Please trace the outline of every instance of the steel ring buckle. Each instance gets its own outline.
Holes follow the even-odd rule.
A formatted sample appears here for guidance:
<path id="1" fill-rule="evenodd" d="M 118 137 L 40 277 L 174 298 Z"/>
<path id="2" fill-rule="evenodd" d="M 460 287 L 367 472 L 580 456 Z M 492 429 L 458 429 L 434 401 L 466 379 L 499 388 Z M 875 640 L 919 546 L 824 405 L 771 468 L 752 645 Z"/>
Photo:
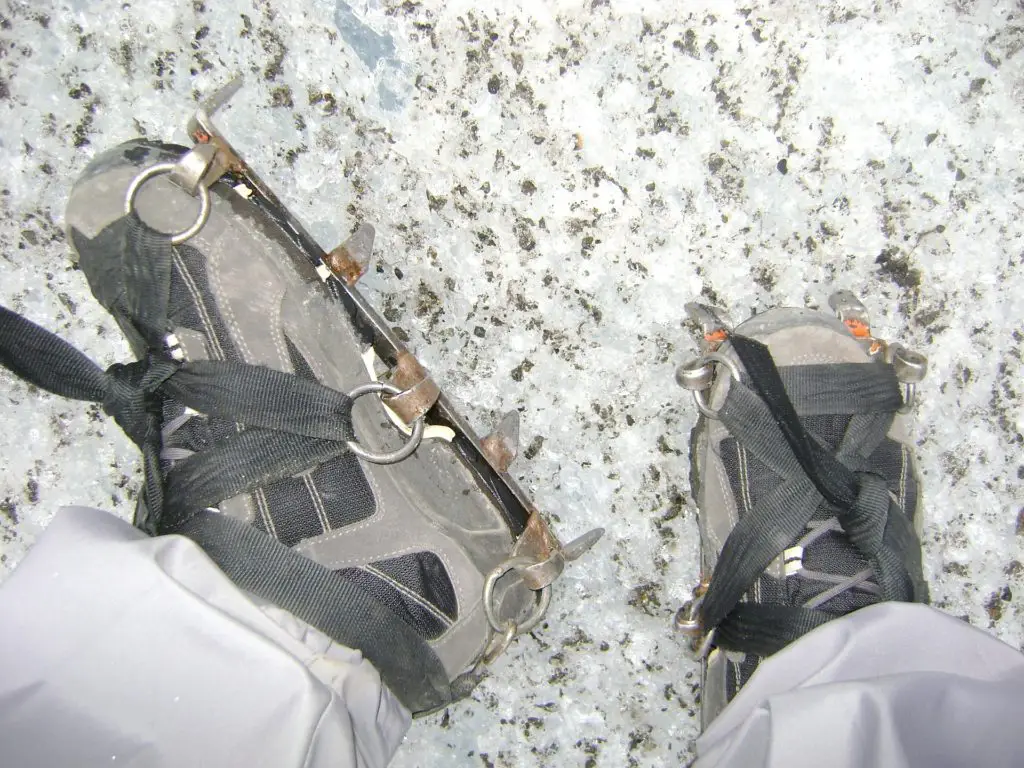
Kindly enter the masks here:
<path id="1" fill-rule="evenodd" d="M 704 600 L 703 594 L 684 604 L 678 611 L 674 620 L 675 627 L 680 632 L 691 636 L 695 635 L 699 635 L 703 633 L 703 628 L 699 616 L 699 612 Z"/>
<path id="2" fill-rule="evenodd" d="M 703 356 L 703 360 L 710 362 L 716 362 L 725 366 L 736 381 L 740 381 L 741 376 L 739 370 L 734 361 L 719 352 L 712 352 Z M 719 411 L 711 408 L 705 397 L 705 390 L 693 390 L 693 396 L 699 411 L 709 418 L 718 420 Z"/>
<path id="3" fill-rule="evenodd" d="M 377 464 L 394 464 L 406 459 L 414 453 L 422 441 L 425 429 L 424 419 L 420 417 L 414 422 L 412 432 L 407 443 L 399 449 L 390 453 L 379 454 L 368 451 L 363 448 L 354 440 L 347 441 L 347 446 L 352 453 L 365 460 Z M 395 395 L 401 394 L 403 390 L 391 384 L 383 382 L 369 382 L 356 387 L 348 393 L 348 397 L 355 400 L 362 396 L 373 393 Z"/>
<path id="4" fill-rule="evenodd" d="M 494 638 L 481 658 L 482 663 L 486 665 L 490 665 L 506 651 L 517 633 L 517 625 L 513 622 L 509 621 L 503 635 L 499 635 Z"/>
<path id="5" fill-rule="evenodd" d="M 493 593 L 497 581 L 508 572 L 533 565 L 534 561 L 528 557 L 521 556 L 508 559 L 491 571 L 485 581 L 483 593 L 483 605 L 486 618 L 495 632 L 505 633 L 511 625 L 515 630 L 515 634 L 523 634 L 530 631 L 540 622 L 547 610 L 551 598 L 550 585 L 546 586 L 539 590 L 534 590 L 537 594 L 537 600 L 532 614 L 527 620 L 520 624 L 516 625 L 508 621 L 501 622 L 496 614 L 493 602 Z"/>
<path id="6" fill-rule="evenodd" d="M 706 632 L 700 619 L 700 609 L 704 600 L 704 595 L 702 594 L 688 602 L 678 610 L 674 620 L 675 628 L 682 634 L 687 636 L 688 646 L 691 656 L 696 659 L 702 659 L 707 655 L 714 641 L 715 629 Z"/>
<path id="7" fill-rule="evenodd" d="M 142 186 L 149 180 L 159 175 L 172 173 L 176 168 L 176 164 L 167 162 L 156 164 L 147 168 L 134 177 L 128 188 L 125 199 L 125 214 L 130 216 L 133 212 L 135 199 Z M 197 234 L 208 221 L 211 208 L 211 199 L 209 190 L 205 185 L 199 184 L 198 191 L 200 202 L 200 210 L 197 220 L 187 229 L 170 235 L 170 241 L 172 245 L 180 245 Z"/>

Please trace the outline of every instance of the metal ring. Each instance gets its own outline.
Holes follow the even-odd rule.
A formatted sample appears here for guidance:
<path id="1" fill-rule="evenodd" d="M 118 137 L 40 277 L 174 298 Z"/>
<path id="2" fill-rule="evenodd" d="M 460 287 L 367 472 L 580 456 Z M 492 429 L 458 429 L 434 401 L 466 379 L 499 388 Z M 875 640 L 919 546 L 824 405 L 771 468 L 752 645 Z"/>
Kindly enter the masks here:
<path id="1" fill-rule="evenodd" d="M 423 416 L 414 421 L 412 432 L 408 441 L 402 448 L 390 453 L 380 454 L 372 453 L 359 446 L 357 442 L 353 440 L 348 441 L 347 445 L 350 451 L 357 456 L 372 463 L 385 465 L 397 463 L 411 456 L 419 446 L 422 441 L 425 429 Z M 383 382 L 369 382 L 356 387 L 348 393 L 348 397 L 355 400 L 364 395 L 373 393 L 395 395 L 401 394 L 403 390 L 391 384 Z"/>
<path id="2" fill-rule="evenodd" d="M 703 356 L 702 360 L 719 363 L 726 366 L 732 376 L 736 381 L 740 380 L 741 376 L 740 372 L 735 362 L 719 352 L 710 352 Z M 699 411 L 707 417 L 713 419 L 718 419 L 718 411 L 711 408 L 705 398 L 705 390 L 693 390 L 693 397 Z"/>
<path id="3" fill-rule="evenodd" d="M 704 600 L 704 594 L 700 594 L 685 604 L 677 611 L 674 621 L 675 629 L 688 637 L 687 644 L 689 655 L 696 660 L 704 658 L 709 651 L 714 641 L 715 628 L 705 632 L 699 616 L 699 612 Z"/>
<path id="4" fill-rule="evenodd" d="M 496 636 L 481 658 L 482 664 L 489 665 L 492 663 L 506 651 L 517 633 L 517 626 L 514 622 L 508 621 L 504 635 L 500 636 Z"/>
<path id="5" fill-rule="evenodd" d="M 159 175 L 172 173 L 176 168 L 176 164 L 167 162 L 156 164 L 147 168 L 134 177 L 128 188 L 125 199 L 125 212 L 127 216 L 133 213 L 135 198 L 143 185 L 152 178 Z M 199 184 L 198 189 L 200 200 L 200 210 L 197 220 L 187 229 L 170 235 L 170 241 L 172 245 L 180 245 L 196 235 L 208 221 L 211 208 L 211 199 L 209 190 L 205 185 Z"/>
<path id="6" fill-rule="evenodd" d="M 483 592 L 483 603 L 484 611 L 489 623 L 495 632 L 507 632 L 508 622 L 499 621 L 494 609 L 492 602 L 494 588 L 498 580 L 510 571 L 528 567 L 535 564 L 532 559 L 524 556 L 509 558 L 489 573 L 485 582 Z M 532 614 L 526 621 L 516 626 L 516 634 L 523 634 L 530 631 L 540 622 L 547 610 L 551 597 L 549 585 L 535 591 L 537 595 L 537 601 Z"/>
<path id="7" fill-rule="evenodd" d="M 675 628 L 680 632 L 689 635 L 700 635 L 703 631 L 702 623 L 699 618 L 699 611 L 704 599 L 704 595 L 700 595 L 683 605 L 677 612 L 674 621 Z"/>

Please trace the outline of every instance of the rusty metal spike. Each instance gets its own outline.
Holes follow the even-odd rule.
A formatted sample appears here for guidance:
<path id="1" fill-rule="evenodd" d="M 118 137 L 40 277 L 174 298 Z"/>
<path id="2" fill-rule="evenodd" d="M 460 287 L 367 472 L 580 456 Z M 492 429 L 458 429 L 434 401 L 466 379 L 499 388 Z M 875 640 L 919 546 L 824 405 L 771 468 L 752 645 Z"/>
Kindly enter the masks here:
<path id="1" fill-rule="evenodd" d="M 373 226 L 367 223 L 363 223 L 340 245 L 334 249 L 324 257 L 324 262 L 337 277 L 351 286 L 355 285 L 368 267 L 371 259 L 375 234 Z"/>
<path id="2" fill-rule="evenodd" d="M 492 466 L 500 472 L 506 472 L 517 456 L 519 446 L 520 418 L 518 410 L 512 410 L 505 414 L 495 429 L 481 441 L 481 448 Z"/>
<path id="3" fill-rule="evenodd" d="M 211 116 L 229 102 L 232 97 L 240 90 L 244 83 L 244 77 L 240 74 L 235 74 L 230 81 L 215 91 L 200 103 L 199 109 L 208 116 Z"/>
<path id="4" fill-rule="evenodd" d="M 567 561 L 572 561 L 577 559 L 584 554 L 595 545 L 605 532 L 605 528 L 595 528 L 580 536 L 566 544 L 562 546 L 563 554 Z"/>

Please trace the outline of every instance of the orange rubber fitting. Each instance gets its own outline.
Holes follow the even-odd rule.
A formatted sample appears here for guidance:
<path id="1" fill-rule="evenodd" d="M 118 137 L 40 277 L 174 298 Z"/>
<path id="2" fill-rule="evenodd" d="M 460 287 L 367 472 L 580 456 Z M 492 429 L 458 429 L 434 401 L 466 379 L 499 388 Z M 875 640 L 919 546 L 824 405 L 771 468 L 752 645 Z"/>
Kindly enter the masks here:
<path id="1" fill-rule="evenodd" d="M 853 319 L 848 319 L 843 321 L 854 337 L 860 339 L 868 338 L 871 335 L 869 326 L 865 323 L 859 320 Z"/>

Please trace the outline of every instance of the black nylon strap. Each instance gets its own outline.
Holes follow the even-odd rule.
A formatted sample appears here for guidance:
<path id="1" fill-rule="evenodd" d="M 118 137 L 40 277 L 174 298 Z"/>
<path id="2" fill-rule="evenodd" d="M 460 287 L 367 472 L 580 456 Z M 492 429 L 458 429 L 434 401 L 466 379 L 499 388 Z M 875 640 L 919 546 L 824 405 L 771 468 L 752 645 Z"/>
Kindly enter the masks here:
<path id="1" fill-rule="evenodd" d="M 318 439 L 260 429 L 246 429 L 215 447 L 204 450 L 175 465 L 166 475 L 166 501 L 164 513 L 168 518 L 167 525 L 172 526 L 195 510 L 213 506 L 225 499 L 234 497 L 270 482 L 292 476 L 347 452 L 347 445 L 344 441 Z"/>
<path id="2" fill-rule="evenodd" d="M 856 414 L 850 420 L 840 445 L 838 456 L 841 462 L 855 472 L 868 468 L 870 456 L 886 438 L 893 421 L 893 413 L 888 410 L 874 413 Z"/>
<path id="3" fill-rule="evenodd" d="M 7 308 L 0 306 L 0 363 L 23 379 L 47 391 L 69 398 L 102 403 L 106 412 L 112 416 L 130 438 L 140 446 L 153 437 L 153 414 L 159 414 L 158 403 L 154 404 L 154 394 L 177 369 L 177 364 L 170 360 L 154 358 L 125 365 L 115 364 L 105 371 L 67 342 Z"/>
<path id="4" fill-rule="evenodd" d="M 803 473 L 800 465 L 782 434 L 774 416 L 764 402 L 752 389 L 741 383 L 733 381 L 730 385 L 729 392 L 719 412 L 721 421 L 733 436 L 747 449 L 765 463 L 772 472 L 784 479 Z"/>
<path id="5" fill-rule="evenodd" d="M 201 511 L 184 522 L 176 532 L 194 540 L 237 586 L 286 610 L 345 646 L 358 649 L 370 660 L 392 692 L 414 713 L 429 711 L 445 706 L 453 699 L 447 675 L 440 661 L 429 645 L 409 626 L 363 589 L 323 566 L 298 554 L 274 539 L 244 523 L 219 513 Z"/>
<path id="6" fill-rule="evenodd" d="M 749 589 L 760 575 L 782 551 L 797 539 L 822 504 L 822 498 L 796 461 L 765 403 L 744 384 L 733 382 L 725 402 L 719 412 L 721 421 L 742 446 L 785 480 L 756 504 L 755 508 L 738 520 L 726 541 L 718 559 L 719 563 L 702 605 L 701 614 L 705 626 L 716 626 Z M 851 418 L 839 451 L 840 462 L 863 465 L 884 437 L 892 420 L 892 413 L 862 413 Z M 867 535 L 873 532 L 866 519 L 861 525 Z M 878 523 L 877 534 L 881 536 L 882 526 Z M 784 368 L 779 374 L 787 381 Z"/>
<path id="7" fill-rule="evenodd" d="M 851 470 L 805 430 L 785 386 L 816 387 L 811 369 L 780 374 L 765 344 L 735 334 L 729 340 L 745 370 L 742 383 L 733 384 L 719 415 L 731 433 L 785 479 L 733 528 L 722 550 L 699 614 L 705 629 L 716 628 L 716 645 L 766 656 L 830 617 L 827 613 L 795 607 L 738 602 L 771 561 L 795 539 L 813 515 L 822 497 L 830 504 L 852 544 L 870 563 L 884 600 L 927 600 L 927 591 L 920 573 L 920 547 L 908 517 L 890 497 L 885 481 L 876 475 Z M 880 375 L 866 367 L 858 369 L 870 379 L 855 407 L 832 402 L 834 413 L 854 413 L 840 449 L 840 455 L 861 467 L 888 430 L 897 403 L 892 393 L 899 390 L 891 371 Z M 802 481 L 814 489 L 805 499 L 799 496 Z M 777 439 L 781 432 L 786 448 Z M 793 474 L 795 460 L 800 472 Z"/>
<path id="8" fill-rule="evenodd" d="M 836 617 L 822 611 L 792 606 L 751 603 L 738 603 L 726 619 L 715 630 L 714 642 L 716 646 L 725 650 L 741 651 L 763 657 L 773 654 L 808 632 Z"/>
<path id="9" fill-rule="evenodd" d="M 161 387 L 163 394 L 196 411 L 213 417 L 291 434 L 328 440 L 350 440 L 355 436 L 350 421 L 352 401 L 348 396 L 312 380 L 266 367 L 221 360 L 198 360 L 182 364 L 176 374 Z"/>
<path id="10" fill-rule="evenodd" d="M 903 403 L 901 388 L 892 366 L 869 362 L 859 363 L 833 363 L 826 365 L 800 365 L 786 366 L 778 370 L 784 389 L 799 416 L 842 414 L 846 415 L 896 411 Z M 750 383 L 750 376 L 742 375 L 743 383 Z"/>
<path id="11" fill-rule="evenodd" d="M 732 346 L 750 378 L 752 387 L 768 407 L 802 469 L 824 498 L 835 507 L 850 508 L 856 499 L 856 487 L 850 472 L 812 440 L 802 426 L 798 415 L 785 390 L 783 382 L 767 347 L 758 341 L 734 334 L 730 339 Z"/>
<path id="12" fill-rule="evenodd" d="M 136 509 L 134 524 L 149 535 L 157 535 L 159 521 L 165 504 L 160 459 L 160 444 L 154 440 L 146 443 L 141 447 L 142 455 L 144 486 L 144 492 Z M 158 422 L 153 428 L 159 428 Z"/>
<path id="13" fill-rule="evenodd" d="M 155 355 L 131 364 L 114 364 L 106 372 L 62 339 L 10 310 L 0 306 L 0 363 L 28 382 L 59 395 L 100 403 L 143 451 L 147 482 L 147 498 L 153 516 L 158 519 L 167 510 L 177 521 L 197 509 L 205 508 L 274 480 L 289 476 L 344 453 L 353 434 L 350 397 L 313 381 L 263 367 L 223 361 L 197 361 L 183 364 Z M 198 412 L 253 426 L 223 443 L 184 460 L 167 475 L 165 486 L 160 482 L 159 459 L 161 402 L 167 396 Z"/>
<path id="14" fill-rule="evenodd" d="M 875 578 L 886 600 L 914 601 L 927 599 L 927 591 L 920 573 L 920 546 L 910 520 L 886 494 L 884 499 L 877 489 L 875 476 L 855 473 L 811 438 L 804 429 L 784 389 L 776 366 L 766 346 L 752 339 L 736 335 L 729 339 L 752 381 L 771 411 L 798 461 L 824 498 L 835 508 L 837 518 L 855 546 L 871 563 Z M 878 508 L 884 505 L 886 512 L 868 511 L 868 505 Z"/>
<path id="15" fill-rule="evenodd" d="M 817 508 L 820 498 L 813 486 L 804 476 L 798 475 L 780 484 L 748 514 L 739 519 L 726 540 L 700 609 L 701 624 L 706 628 L 717 627 L 734 607 L 764 570 L 805 528 Z"/>
<path id="16" fill-rule="evenodd" d="M 0 306 L 0 364 L 22 379 L 40 388 L 63 397 L 92 402 L 103 402 L 108 387 L 102 370 L 89 358 L 58 337 L 5 307 Z"/>
<path id="17" fill-rule="evenodd" d="M 113 277 L 122 288 L 124 308 L 122 316 L 130 318 L 137 331 L 152 349 L 160 349 L 164 342 L 164 336 L 167 332 L 167 305 L 171 292 L 171 264 L 174 254 L 170 239 L 166 235 L 145 225 L 136 213 L 132 213 L 123 218 L 114 228 L 116 233 L 123 221 L 124 227 L 123 234 L 124 246 L 112 252 L 122 254 L 121 269 Z"/>

